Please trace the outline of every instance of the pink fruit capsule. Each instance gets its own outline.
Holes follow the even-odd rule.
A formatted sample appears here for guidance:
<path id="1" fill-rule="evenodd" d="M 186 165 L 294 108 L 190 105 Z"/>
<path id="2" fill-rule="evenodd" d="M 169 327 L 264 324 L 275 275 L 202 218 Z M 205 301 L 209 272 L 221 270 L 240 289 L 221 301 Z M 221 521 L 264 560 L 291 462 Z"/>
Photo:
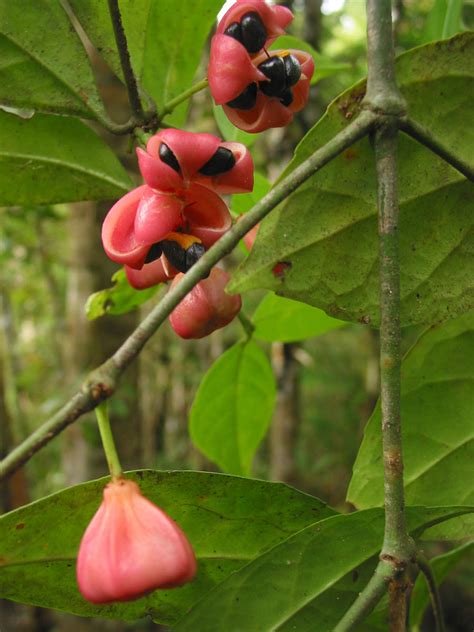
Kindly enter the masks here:
<path id="1" fill-rule="evenodd" d="M 77 578 L 79 589 L 85 599 L 97 604 L 136 599 L 158 588 L 174 588 L 190 581 L 196 573 L 196 561 L 192 548 L 183 532 L 167 514 L 142 495 L 137 484 L 131 480 L 117 479 L 105 486 L 102 503 L 86 530 L 81 542 L 77 559 Z"/>

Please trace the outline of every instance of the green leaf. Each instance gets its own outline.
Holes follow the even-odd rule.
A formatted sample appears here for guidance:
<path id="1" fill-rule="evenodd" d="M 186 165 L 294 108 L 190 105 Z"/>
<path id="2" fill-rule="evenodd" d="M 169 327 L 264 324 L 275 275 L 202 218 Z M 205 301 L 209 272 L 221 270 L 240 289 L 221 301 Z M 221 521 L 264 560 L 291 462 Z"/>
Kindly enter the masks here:
<path id="1" fill-rule="evenodd" d="M 17 205 L 42 204 L 88 200 L 114 199 L 126 193 L 131 187 L 130 179 L 109 147 L 88 127 L 77 119 L 38 114 L 28 121 L 0 110 L 0 205 Z"/>
<path id="2" fill-rule="evenodd" d="M 254 175 L 254 186 L 253 191 L 249 193 L 233 195 L 231 199 L 231 210 L 235 213 L 242 214 L 252 209 L 259 200 L 270 190 L 271 186 L 270 182 L 260 173 L 256 172 Z"/>
<path id="3" fill-rule="evenodd" d="M 122 2 L 120 6 L 124 28 L 127 38 L 133 69 L 141 84 L 156 102 L 159 110 L 168 101 L 190 87 L 199 65 L 207 37 L 215 21 L 223 1 L 218 0 L 144 0 L 139 2 Z M 118 76 L 122 76 L 120 62 L 106 3 L 95 0 L 70 0 L 75 14 L 91 40 Z M 184 124 L 188 103 L 179 106 L 174 113 L 166 118 L 166 123 L 178 127 Z"/>
<path id="4" fill-rule="evenodd" d="M 103 106 L 99 97 L 87 54 L 64 9 L 57 0 L 38 0 L 26 3 L 22 0 L 0 0 L 0 103 L 17 108 L 32 108 L 40 111 L 75 115 L 94 119 L 96 113 L 103 113 Z"/>
<path id="5" fill-rule="evenodd" d="M 286 35 L 278 38 L 270 47 L 270 50 L 287 49 L 291 49 L 302 50 L 308 53 L 313 57 L 315 65 L 314 73 L 310 84 L 315 84 L 324 78 L 329 77 L 344 71 L 351 70 L 352 64 L 336 62 L 322 55 L 318 52 L 308 43 L 293 36 Z"/>
<path id="6" fill-rule="evenodd" d="M 320 632 L 330 632 L 363 587 L 359 574 L 362 568 L 365 582 L 368 578 L 367 562 L 378 553 L 382 544 L 384 519 L 382 508 L 335 516 L 305 528 L 261 555 L 227 578 L 202 598 L 172 630 L 179 632 L 202 630 L 254 630 L 286 632 L 306 632 L 311 629 Z M 433 521 L 441 521 L 455 514 L 474 509 L 438 508 L 419 507 L 407 509 L 408 525 L 411 532 L 421 530 Z"/>
<path id="7" fill-rule="evenodd" d="M 138 482 L 145 496 L 165 510 L 183 528 L 190 540 L 198 559 L 198 576 L 192 583 L 182 588 L 166 591 L 160 590 L 134 602 L 96 606 L 84 600 L 77 590 L 75 576 L 75 560 L 80 540 L 87 525 L 100 504 L 104 484 L 109 479 L 102 479 L 73 487 L 0 517 L 0 596 L 11 600 L 65 611 L 84 616 L 96 616 L 129 621 L 151 615 L 156 621 L 170 625 L 180 617 L 214 585 L 267 549 L 304 527 L 336 513 L 317 499 L 282 484 L 197 472 L 172 472 L 138 471 L 126 475 Z"/>
<path id="8" fill-rule="evenodd" d="M 242 143 L 248 147 L 252 146 L 259 136 L 256 134 L 251 134 L 243 131 L 234 126 L 228 119 L 221 106 L 213 105 L 213 114 L 222 137 L 229 142 L 238 142 Z"/>
<path id="9" fill-rule="evenodd" d="M 271 420 L 274 404 L 276 387 L 272 370 L 266 355 L 254 341 L 239 342 L 226 351 L 212 366 L 203 379 L 197 393 L 191 410 L 190 423 L 190 433 L 193 443 L 210 459 L 218 464 L 220 468 L 228 472 L 249 475 L 253 458 L 257 448 L 264 436 Z"/>
<path id="10" fill-rule="evenodd" d="M 332 316 L 346 320 L 370 322 L 376 326 L 379 321 L 378 255 L 376 210 L 376 189 L 373 152 L 368 139 L 363 139 L 347 150 L 304 184 L 263 221 L 251 253 L 233 277 L 230 289 L 237 292 L 258 288 L 273 290 L 280 295 L 302 301 L 323 309 Z M 474 189 L 468 181 L 440 158 L 402 133 L 399 140 L 400 246 L 401 272 L 401 318 L 403 325 L 434 322 L 459 315 L 474 306 Z M 447 146 L 455 148 L 458 155 L 468 162 L 474 161 L 474 126 L 466 126 L 466 112 L 470 110 L 474 71 L 474 33 L 466 33 L 452 39 L 412 49 L 397 59 L 397 80 L 406 99 L 410 115 L 427 128 Z M 347 125 L 360 110 L 366 84 L 362 82 L 338 97 L 326 114 L 304 138 L 284 175 L 290 174 L 296 167 Z M 289 262 L 284 274 L 275 275 L 272 271 L 278 261 Z"/>
<path id="11" fill-rule="evenodd" d="M 471 542 L 454 549 L 442 555 L 436 557 L 430 560 L 430 564 L 438 587 L 442 582 L 460 561 L 464 558 L 471 557 L 474 549 L 474 542 Z M 417 578 L 412 592 L 410 596 L 410 626 L 413 631 L 419 631 L 425 610 L 429 606 L 430 602 L 429 594 L 424 576 L 420 573 Z"/>
<path id="12" fill-rule="evenodd" d="M 452 36 L 462 30 L 462 12 L 464 0 L 448 0 L 448 4 L 444 23 L 442 37 L 447 38 Z"/>
<path id="13" fill-rule="evenodd" d="M 402 389 L 401 412 L 403 423 L 404 461 L 404 474 L 406 501 L 411 504 L 449 504 L 454 500 L 467 504 L 474 501 L 474 478 L 471 473 L 474 456 L 474 363 L 474 311 L 430 329 L 422 335 L 403 361 L 402 366 Z M 353 470 L 353 475 L 348 492 L 348 500 L 361 509 L 383 504 L 383 482 L 380 405 L 378 404 L 366 427 L 363 440 Z"/>
<path id="14" fill-rule="evenodd" d="M 345 325 L 346 323 L 327 316 L 323 311 L 300 302 L 280 297 L 272 293 L 268 293 L 260 303 L 253 316 L 252 321 L 255 326 L 254 336 L 259 339 L 271 342 L 292 342 L 317 336 Z"/>
<path id="15" fill-rule="evenodd" d="M 448 0 L 435 0 L 426 20 L 426 24 L 423 35 L 423 43 L 430 42 L 430 41 L 442 39 L 443 35 L 444 22 L 445 22 Z"/>
<path id="16" fill-rule="evenodd" d="M 123 314 L 132 311 L 147 301 L 155 295 L 160 286 L 157 286 L 142 290 L 137 290 L 129 285 L 124 269 L 120 269 L 112 276 L 113 286 L 92 294 L 88 298 L 85 307 L 86 316 L 89 320 L 93 320 L 106 314 L 117 315 Z"/>

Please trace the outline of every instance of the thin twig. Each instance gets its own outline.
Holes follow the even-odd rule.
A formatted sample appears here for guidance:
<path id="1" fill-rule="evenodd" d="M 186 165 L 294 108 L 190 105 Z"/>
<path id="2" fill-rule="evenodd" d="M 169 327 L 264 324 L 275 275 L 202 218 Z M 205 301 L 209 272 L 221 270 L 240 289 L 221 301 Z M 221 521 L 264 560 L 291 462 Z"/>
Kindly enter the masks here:
<path id="1" fill-rule="evenodd" d="M 255 329 L 255 327 L 251 320 L 245 313 L 243 310 L 239 310 L 238 317 L 241 324 L 246 334 L 247 338 L 251 338 Z"/>
<path id="2" fill-rule="evenodd" d="M 403 117 L 400 122 L 400 129 L 428 148 L 443 159 L 468 179 L 474 182 L 474 165 L 467 163 L 454 153 L 438 139 L 427 129 L 409 117 Z"/>
<path id="3" fill-rule="evenodd" d="M 108 0 L 109 13 L 112 21 L 116 44 L 119 54 L 121 66 L 128 93 L 130 104 L 136 120 L 137 124 L 142 122 L 144 118 L 144 114 L 139 94 L 136 79 L 131 64 L 127 41 L 122 22 L 120 11 L 118 4 L 118 0 Z"/>
<path id="4" fill-rule="evenodd" d="M 436 632 L 445 632 L 445 628 L 443 610 L 442 604 L 437 584 L 428 559 L 420 552 L 418 551 L 416 555 L 416 562 L 421 572 L 424 576 L 427 584 L 436 626 Z"/>
<path id="5" fill-rule="evenodd" d="M 343 151 L 368 133 L 375 125 L 378 118 L 373 112 L 364 111 L 356 119 L 318 150 L 271 190 L 262 200 L 225 234 L 219 240 L 188 272 L 178 284 L 168 292 L 160 302 L 126 340 L 113 356 L 97 369 L 91 373 L 82 390 L 74 396 L 64 407 L 13 450 L 0 464 L 0 480 L 13 472 L 66 427 L 86 412 L 97 406 L 99 402 L 111 396 L 115 389 L 119 378 L 124 371 L 137 356 L 145 344 L 172 311 L 184 297 L 200 280 L 206 276 L 214 265 L 234 248 L 247 232 L 259 222 L 275 207 L 306 180 Z"/>
<path id="6" fill-rule="evenodd" d="M 172 113 L 175 108 L 182 103 L 198 92 L 204 90 L 208 85 L 208 81 L 206 77 L 166 103 L 162 110 L 158 113 L 157 118 L 158 122 L 161 122 L 164 117 L 169 114 Z"/>

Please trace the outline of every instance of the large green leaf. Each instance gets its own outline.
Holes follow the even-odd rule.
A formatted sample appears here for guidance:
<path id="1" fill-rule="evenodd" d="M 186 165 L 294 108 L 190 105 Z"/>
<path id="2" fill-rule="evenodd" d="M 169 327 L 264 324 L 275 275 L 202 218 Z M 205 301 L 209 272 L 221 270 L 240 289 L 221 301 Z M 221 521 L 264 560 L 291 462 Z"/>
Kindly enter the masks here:
<path id="1" fill-rule="evenodd" d="M 126 475 L 139 483 L 144 494 L 171 515 L 187 533 L 197 556 L 199 568 L 197 579 L 185 587 L 168 591 L 157 591 L 135 602 L 96 606 L 84 600 L 77 590 L 75 578 L 75 558 L 82 534 L 99 505 L 106 478 L 73 487 L 3 516 L 0 521 L 0 596 L 16 601 L 63 610 L 77 614 L 131 620 L 150 615 L 157 621 L 171 624 L 215 584 L 265 550 L 306 526 L 335 514 L 333 510 L 317 499 L 285 485 L 208 473 L 139 471 Z"/>
<path id="2" fill-rule="evenodd" d="M 266 355 L 254 341 L 239 342 L 225 352 L 212 366 L 203 379 L 192 407 L 190 419 L 190 432 L 193 443 L 210 459 L 215 462 L 226 472 L 249 475 L 255 451 L 263 438 L 270 422 L 274 404 L 276 387 L 272 369 Z"/>
<path id="3" fill-rule="evenodd" d="M 382 543 L 384 518 L 382 509 L 373 509 L 346 515 L 334 516 L 302 530 L 258 557 L 228 577 L 193 607 L 190 612 L 173 629 L 177 632 L 201 630 L 225 630 L 229 632 L 248 630 L 288 632 L 330 632 L 360 591 L 368 578 L 368 561 L 376 555 Z M 464 513 L 463 508 L 431 508 L 422 507 L 407 509 L 409 528 L 411 532 L 425 528 L 430 523 L 444 520 L 456 513 Z"/>
<path id="4" fill-rule="evenodd" d="M 342 321 L 330 317 L 323 311 L 300 302 L 278 296 L 272 293 L 268 293 L 258 306 L 253 316 L 252 321 L 255 326 L 254 337 L 268 341 L 292 342 L 305 339 L 323 334 L 346 324 Z"/>
<path id="5" fill-rule="evenodd" d="M 402 364 L 402 393 L 401 410 L 403 429 L 406 500 L 411 504 L 449 504 L 454 500 L 463 503 L 474 503 L 474 480 L 472 463 L 474 458 L 474 336 L 474 312 L 469 312 L 461 317 L 430 329 L 422 336 L 407 355 Z M 383 505 L 383 482 L 380 408 L 378 404 L 366 427 L 363 441 L 354 466 L 353 475 L 348 492 L 348 499 L 359 508 Z"/>
<path id="6" fill-rule="evenodd" d="M 206 40 L 222 4 L 220 0 L 144 0 L 139 2 L 122 2 L 120 6 L 124 28 L 127 38 L 133 69 L 143 87 L 155 100 L 159 110 L 168 101 L 190 86 L 198 67 Z M 108 12 L 107 3 L 94 0 L 70 0 L 75 14 L 91 40 L 118 76 L 122 76 L 119 57 Z M 186 104 L 179 107 L 172 116 L 167 118 L 167 123 L 179 126 L 183 124 L 187 108 Z"/>
<path id="7" fill-rule="evenodd" d="M 378 273 L 378 251 L 376 217 L 376 188 L 373 153 L 368 139 L 364 138 L 312 177 L 263 222 L 251 254 L 234 276 L 230 287 L 234 292 L 264 287 L 278 294 L 312 304 L 339 318 L 376 324 L 379 320 Z M 455 316 L 474 306 L 474 189 L 468 181 L 440 158 L 401 133 L 399 145 L 399 188 L 401 208 L 400 228 L 402 325 L 435 321 Z M 397 59 L 397 79 L 408 104 L 409 113 L 467 161 L 474 160 L 474 126 L 466 125 L 466 112 L 470 111 L 474 72 L 474 33 L 467 33 L 449 40 L 410 50 Z M 299 164 L 346 126 L 360 110 L 366 84 L 362 82 L 338 97 L 326 114 L 303 139 L 284 175 L 291 173 Z M 279 260 L 287 263 L 284 274 L 273 274 L 273 268 Z"/>
<path id="8" fill-rule="evenodd" d="M 93 320 L 106 314 L 115 315 L 120 315 L 134 310 L 154 296 L 159 289 L 159 285 L 149 288 L 141 290 L 134 289 L 128 282 L 124 269 L 122 268 L 112 276 L 113 286 L 99 291 L 92 294 L 88 297 L 85 307 L 86 316 L 89 320 Z"/>
<path id="9" fill-rule="evenodd" d="M 436 557 L 429 561 L 438 587 L 448 575 L 461 560 L 472 556 L 474 549 L 474 542 L 470 542 L 454 549 L 442 555 Z M 420 573 L 417 578 L 412 592 L 410 596 L 410 629 L 414 632 L 419 632 L 424 613 L 430 602 L 430 598 L 425 577 Z"/>
<path id="10" fill-rule="evenodd" d="M 131 188 L 131 180 L 109 147 L 88 127 L 77 119 L 38 114 L 29 120 L 23 120 L 13 115 L 0 111 L 0 205 L 17 205 L 40 204 L 118 198 Z"/>
<path id="11" fill-rule="evenodd" d="M 103 112 L 103 107 L 98 94 L 94 78 L 87 55 L 78 36 L 73 28 L 65 11 L 58 0 L 35 0 L 29 3 L 22 0 L 0 0 L 0 103 L 10 106 L 31 108 L 41 111 L 76 115 L 91 118 L 98 112 Z"/>

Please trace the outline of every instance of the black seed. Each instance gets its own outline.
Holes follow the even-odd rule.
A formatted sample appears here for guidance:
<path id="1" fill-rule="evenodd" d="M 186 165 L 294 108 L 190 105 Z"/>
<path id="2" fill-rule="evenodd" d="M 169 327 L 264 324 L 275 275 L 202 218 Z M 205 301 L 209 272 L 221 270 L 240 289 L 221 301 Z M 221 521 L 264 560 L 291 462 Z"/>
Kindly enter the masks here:
<path id="1" fill-rule="evenodd" d="M 168 260 L 178 271 L 182 272 L 186 272 L 186 251 L 176 242 L 172 240 L 165 240 L 161 242 L 161 243 L 164 254 Z"/>
<path id="2" fill-rule="evenodd" d="M 163 251 L 162 250 L 161 242 L 156 242 L 158 243 L 153 244 L 150 248 L 145 259 L 145 263 L 150 263 L 157 259 L 161 256 Z"/>
<path id="3" fill-rule="evenodd" d="M 189 247 L 186 251 L 186 261 L 185 259 L 186 267 L 186 271 L 190 269 L 204 254 L 205 250 L 204 246 L 200 243 L 196 242 Z"/>
<path id="4" fill-rule="evenodd" d="M 292 93 L 290 89 L 287 89 L 279 95 L 279 99 L 282 104 L 286 107 L 290 105 L 293 101 L 293 97 Z"/>
<path id="5" fill-rule="evenodd" d="M 267 31 L 258 13 L 254 12 L 250 12 L 245 14 L 244 14 L 241 20 L 241 26 L 242 42 L 246 49 L 250 53 L 255 53 L 262 49 L 267 38 Z"/>
<path id="6" fill-rule="evenodd" d="M 285 64 L 282 58 L 277 56 L 273 56 L 258 65 L 258 69 L 269 78 L 269 81 L 263 81 L 258 84 L 260 89 L 266 96 L 279 96 L 285 90 L 286 84 Z"/>
<path id="7" fill-rule="evenodd" d="M 169 146 L 162 142 L 159 149 L 159 155 L 161 160 L 166 164 L 176 171 L 177 173 L 181 172 L 179 163 L 176 157 L 172 151 Z"/>
<path id="8" fill-rule="evenodd" d="M 243 40 L 241 28 L 240 24 L 236 22 L 232 22 L 227 28 L 224 32 L 224 34 L 233 38 L 243 44 Z"/>
<path id="9" fill-rule="evenodd" d="M 249 110 L 255 106 L 257 98 L 257 83 L 253 83 L 248 85 L 246 89 L 237 97 L 225 104 L 234 109 Z"/>
<path id="10" fill-rule="evenodd" d="M 228 149 L 220 146 L 209 161 L 202 166 L 199 170 L 200 173 L 206 176 L 212 176 L 224 173 L 232 169 L 235 164 L 235 159 L 233 153 Z"/>
<path id="11" fill-rule="evenodd" d="M 288 55 L 283 58 L 285 68 L 286 78 L 286 87 L 294 86 L 299 80 L 301 76 L 301 66 L 298 60 L 294 55 Z"/>

